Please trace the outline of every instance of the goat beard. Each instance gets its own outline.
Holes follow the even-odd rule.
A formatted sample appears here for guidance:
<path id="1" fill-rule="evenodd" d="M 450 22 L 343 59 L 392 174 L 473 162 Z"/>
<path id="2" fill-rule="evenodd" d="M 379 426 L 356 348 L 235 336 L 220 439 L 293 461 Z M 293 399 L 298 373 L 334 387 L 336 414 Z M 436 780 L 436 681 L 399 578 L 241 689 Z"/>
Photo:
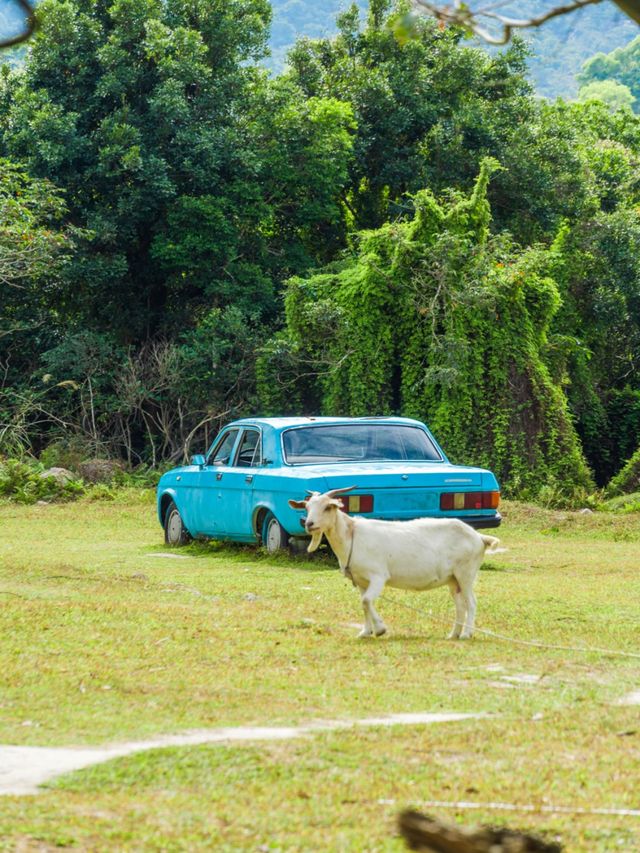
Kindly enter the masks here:
<path id="1" fill-rule="evenodd" d="M 311 541 L 307 549 L 309 553 L 316 551 L 320 544 L 322 540 L 323 534 L 321 531 L 312 533 Z"/>

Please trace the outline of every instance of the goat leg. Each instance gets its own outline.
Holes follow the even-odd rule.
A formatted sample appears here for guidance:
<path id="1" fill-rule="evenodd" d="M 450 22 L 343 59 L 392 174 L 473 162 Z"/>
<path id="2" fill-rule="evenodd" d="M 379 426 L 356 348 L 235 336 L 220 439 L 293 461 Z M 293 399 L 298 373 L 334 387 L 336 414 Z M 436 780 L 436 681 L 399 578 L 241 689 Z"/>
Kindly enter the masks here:
<path id="1" fill-rule="evenodd" d="M 386 581 L 383 577 L 373 577 L 370 581 L 367 590 L 363 593 L 362 598 L 363 609 L 365 613 L 365 623 L 371 626 L 373 633 L 377 636 L 381 636 L 386 633 L 386 627 L 376 610 L 374 604 L 375 601 L 383 591 Z"/>

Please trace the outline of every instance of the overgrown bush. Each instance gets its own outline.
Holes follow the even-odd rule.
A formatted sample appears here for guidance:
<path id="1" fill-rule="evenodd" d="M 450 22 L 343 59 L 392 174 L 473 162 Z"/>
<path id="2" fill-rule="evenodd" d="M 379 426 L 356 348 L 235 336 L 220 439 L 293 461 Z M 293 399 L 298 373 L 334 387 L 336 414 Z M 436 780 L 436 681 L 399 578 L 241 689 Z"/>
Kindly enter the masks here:
<path id="1" fill-rule="evenodd" d="M 66 440 L 58 439 L 50 443 L 39 455 L 39 460 L 45 468 L 60 467 L 67 469 L 79 474 L 79 467 L 83 461 L 92 455 L 92 449 L 80 435 L 74 435 Z"/>
<path id="2" fill-rule="evenodd" d="M 0 496 L 25 504 L 32 504 L 40 500 L 50 501 L 65 500 L 71 500 L 84 493 L 84 485 L 81 480 L 74 479 L 63 482 L 52 476 L 41 476 L 46 469 L 42 464 L 34 462 L 28 462 L 12 459 L 0 460 Z"/>
<path id="3" fill-rule="evenodd" d="M 606 490 L 607 494 L 612 497 L 623 494 L 630 494 L 640 491 L 640 448 L 638 448 L 618 474 L 611 480 Z"/>
<path id="4" fill-rule="evenodd" d="M 496 472 L 507 494 L 533 500 L 545 485 L 547 502 L 572 504 L 594 488 L 568 409 L 561 378 L 555 380 L 546 363 L 549 325 L 561 302 L 556 284 L 547 272 L 553 253 L 541 247 L 522 250 L 507 235 L 489 236 L 490 209 L 485 195 L 490 175 L 499 165 L 486 159 L 472 193 L 467 197 L 456 194 L 442 204 L 427 189 L 414 196 L 415 216 L 410 222 L 396 222 L 359 235 L 353 257 L 342 269 L 328 268 L 306 279 L 291 279 L 285 296 L 287 332 L 267 348 L 259 372 L 264 405 L 274 413 L 289 410 L 288 400 L 313 399 L 308 386 L 319 389 L 319 411 L 324 414 L 359 416 L 396 413 L 427 421 L 454 462 L 488 466 Z M 288 383 L 280 383 L 283 367 Z"/>
<path id="5" fill-rule="evenodd" d="M 640 492 L 636 492 L 629 494 L 621 495 L 611 498 L 600 505 L 599 508 L 605 511 L 624 513 L 640 512 Z"/>

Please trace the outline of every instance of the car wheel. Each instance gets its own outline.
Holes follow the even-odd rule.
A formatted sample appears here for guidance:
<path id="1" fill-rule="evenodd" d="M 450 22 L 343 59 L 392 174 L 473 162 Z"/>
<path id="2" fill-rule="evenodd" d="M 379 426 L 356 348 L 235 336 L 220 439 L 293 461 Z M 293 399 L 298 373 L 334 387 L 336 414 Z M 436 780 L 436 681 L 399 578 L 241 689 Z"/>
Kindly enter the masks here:
<path id="1" fill-rule="evenodd" d="M 265 517 L 262 527 L 262 542 L 268 553 L 274 554 L 287 548 L 289 536 L 273 514 L 270 511 Z"/>
<path id="2" fill-rule="evenodd" d="M 175 503 L 171 501 L 165 514 L 164 526 L 165 536 L 165 544 L 172 546 L 180 546 L 185 545 L 191 540 L 191 536 L 186 528 Z"/>

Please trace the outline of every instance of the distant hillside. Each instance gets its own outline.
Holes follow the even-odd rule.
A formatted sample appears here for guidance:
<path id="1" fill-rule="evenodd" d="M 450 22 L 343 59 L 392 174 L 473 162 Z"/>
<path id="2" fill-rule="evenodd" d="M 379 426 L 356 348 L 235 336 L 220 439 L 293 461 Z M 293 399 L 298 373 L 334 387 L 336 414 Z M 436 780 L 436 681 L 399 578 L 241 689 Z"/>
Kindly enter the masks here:
<path id="1" fill-rule="evenodd" d="M 552 20 L 537 30 L 522 30 L 523 34 L 536 54 L 530 59 L 530 76 L 539 95 L 550 98 L 560 97 L 575 98 L 578 88 L 575 78 L 584 61 L 600 51 L 607 53 L 615 48 L 626 44 L 640 33 L 640 28 L 623 14 L 614 4 L 607 1 Z M 269 64 L 275 70 L 281 70 L 284 65 L 287 51 L 299 36 L 318 38 L 335 33 L 335 17 L 351 4 L 342 0 L 272 0 L 273 20 L 271 43 L 272 55 Z M 515 17 L 523 17 L 541 9 L 561 4 L 546 0 L 537 3 L 519 2 L 503 7 L 502 11 Z M 359 0 L 358 4 L 364 11 L 367 6 L 366 0 Z"/>
<path id="2" fill-rule="evenodd" d="M 525 31 L 527 40 L 534 51 L 534 56 L 529 60 L 530 75 L 539 95 L 550 98 L 561 97 L 575 98 L 579 87 L 575 78 L 585 61 L 598 52 L 608 53 L 615 48 L 623 46 L 640 34 L 640 29 L 637 24 L 626 16 L 611 1 L 589 6 L 570 14 L 556 18 L 534 31 Z M 523 14 L 523 5 L 519 3 L 519 14 Z"/>
<path id="3" fill-rule="evenodd" d="M 640 28 L 608 0 L 601 3 L 555 19 L 536 30 L 523 30 L 522 34 L 531 45 L 535 53 L 530 62 L 530 76 L 539 95 L 550 98 L 560 96 L 571 99 L 577 95 L 578 86 L 575 77 L 584 62 L 598 52 L 608 53 L 614 49 L 625 45 L 640 34 Z M 346 0 L 271 0 L 273 8 L 273 19 L 270 43 L 272 53 L 267 63 L 275 72 L 284 68 L 287 52 L 298 37 L 320 38 L 332 35 L 335 31 L 335 18 L 352 4 Z M 0 0 L 0 29 L 5 35 L 19 30 L 22 16 L 14 0 Z M 527 0 L 519 0 L 511 5 L 500 7 L 503 13 L 521 17 L 558 4 L 563 0 L 538 0 L 532 3 Z M 368 4 L 367 0 L 356 0 L 365 15 Z M 2 56 L 5 62 L 15 60 L 20 54 Z M 481 5 L 481 0 L 470 0 L 471 4 Z"/>
<path id="4" fill-rule="evenodd" d="M 330 36 L 335 32 L 335 20 L 338 15 L 353 4 L 344 0 L 271 0 L 273 11 L 272 33 L 270 40 L 272 55 L 269 63 L 277 72 L 284 67 L 287 52 L 297 38 L 303 36 L 314 39 Z M 367 0 L 360 0 L 356 3 L 365 13 L 368 6 Z"/>

